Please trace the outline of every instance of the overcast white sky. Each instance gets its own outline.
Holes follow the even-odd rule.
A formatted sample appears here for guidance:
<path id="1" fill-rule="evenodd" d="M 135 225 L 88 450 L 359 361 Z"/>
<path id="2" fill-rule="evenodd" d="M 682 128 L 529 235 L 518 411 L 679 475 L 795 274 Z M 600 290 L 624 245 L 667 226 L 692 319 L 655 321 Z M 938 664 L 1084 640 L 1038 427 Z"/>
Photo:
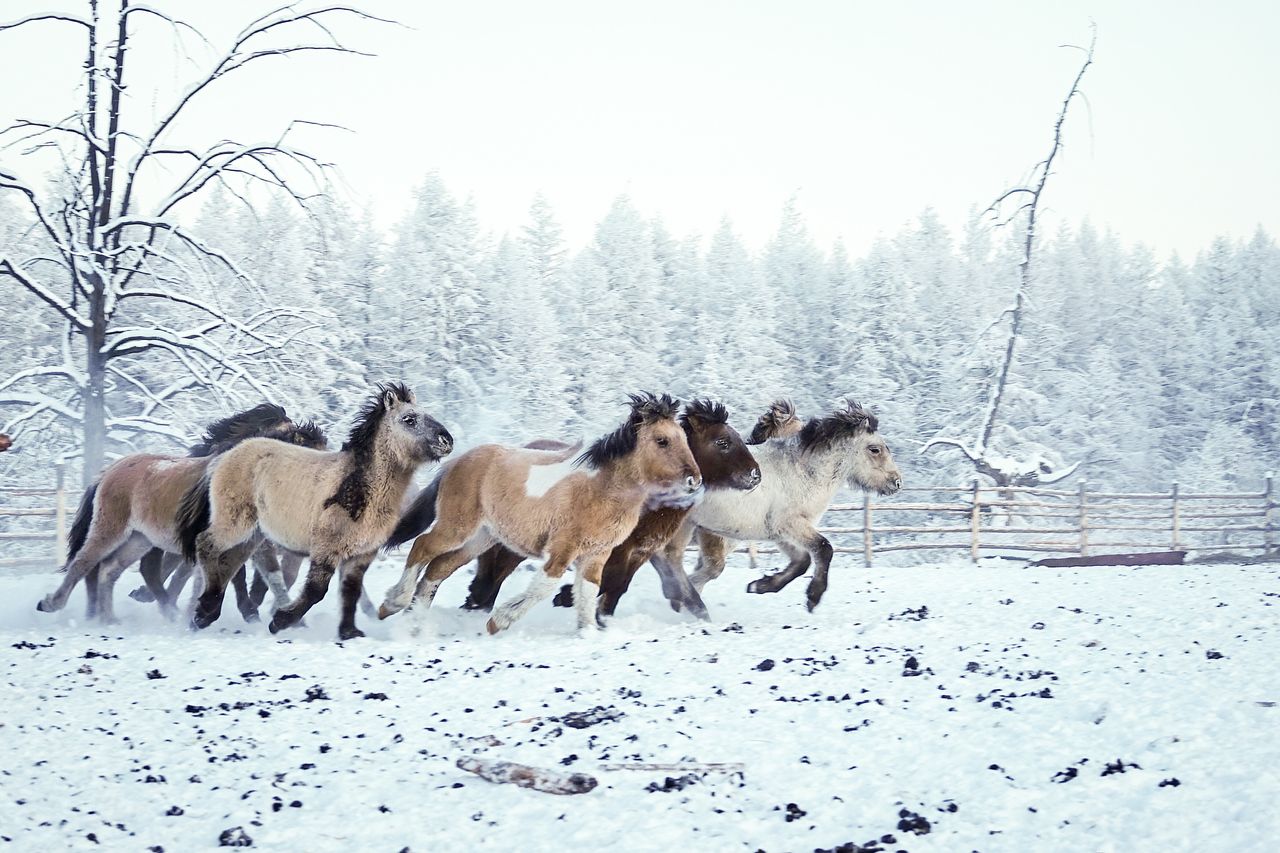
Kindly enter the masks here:
<path id="1" fill-rule="evenodd" d="M 792 193 L 822 244 L 842 236 L 856 254 L 930 205 L 955 227 L 1045 155 L 1053 117 L 1081 58 L 1058 44 L 1087 42 L 1090 18 L 1100 27 L 1096 61 L 1084 83 L 1091 110 L 1078 102 L 1069 122 L 1067 149 L 1047 200 L 1057 217 L 1113 228 L 1123 239 L 1191 256 L 1218 234 L 1247 237 L 1258 224 L 1280 234 L 1280 120 L 1274 90 L 1280 79 L 1280 2 L 838 2 L 717 2 L 653 0 L 632 3 L 543 1 L 384 2 L 363 5 L 408 26 L 348 26 L 350 44 L 379 53 L 378 58 L 298 57 L 264 63 L 228 84 L 186 132 L 259 137 L 291 116 L 341 123 L 356 133 L 311 134 L 307 143 L 338 162 L 354 195 L 388 223 L 404 212 L 412 186 L 435 169 L 456 194 L 473 197 L 482 224 L 497 232 L 520 227 L 535 191 L 547 194 L 575 247 L 585 242 L 613 199 L 623 192 L 678 234 L 710 233 L 727 214 L 753 247 L 766 242 Z M 79 51 L 76 30 L 48 25 L 17 37 L 0 34 L 0 120 L 68 113 Z M 167 47 L 138 55 L 130 96 L 135 115 L 150 116 L 191 68 Z M 269 2 L 176 3 L 154 2 L 200 25 L 219 44 Z M 15 19 L 37 9 L 76 9 L 76 0 L 0 0 L 0 19 Z"/>

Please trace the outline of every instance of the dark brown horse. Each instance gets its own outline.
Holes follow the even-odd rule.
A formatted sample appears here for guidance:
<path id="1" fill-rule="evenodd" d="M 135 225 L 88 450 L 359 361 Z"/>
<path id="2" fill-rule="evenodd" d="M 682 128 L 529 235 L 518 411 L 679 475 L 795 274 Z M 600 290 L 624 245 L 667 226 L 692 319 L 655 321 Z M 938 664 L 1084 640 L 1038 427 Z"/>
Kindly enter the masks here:
<path id="1" fill-rule="evenodd" d="M 598 611 L 599 616 L 611 616 L 641 565 L 652 560 L 662 581 L 663 592 L 675 610 L 685 609 L 705 620 L 707 613 L 699 595 L 681 573 L 666 571 L 661 549 L 679 529 L 692 505 L 651 507 L 645 512 L 627 539 L 613 549 L 603 570 Z M 687 404 L 680 420 L 706 489 L 753 490 L 760 482 L 759 468 L 741 436 L 728 423 L 728 412 L 722 404 L 703 399 Z M 491 611 L 503 582 L 518 566 L 524 557 L 501 545 L 497 545 L 478 557 L 478 566 L 464 608 Z M 558 606 L 572 606 L 572 587 L 565 584 L 554 600 Z M 538 449 L 555 449 L 556 442 L 535 442 Z"/>

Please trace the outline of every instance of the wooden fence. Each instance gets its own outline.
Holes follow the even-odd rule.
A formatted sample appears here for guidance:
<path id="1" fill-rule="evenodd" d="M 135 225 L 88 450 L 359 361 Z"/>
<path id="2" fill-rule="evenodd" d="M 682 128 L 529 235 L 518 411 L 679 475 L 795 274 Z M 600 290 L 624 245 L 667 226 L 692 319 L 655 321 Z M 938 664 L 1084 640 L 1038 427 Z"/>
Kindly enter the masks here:
<path id="1" fill-rule="evenodd" d="M 59 464 L 56 468 L 56 479 L 54 488 L 0 488 L 0 545 L 17 542 L 48 542 L 46 557 L 33 553 L 26 556 L 0 558 L 0 569 L 11 568 L 61 566 L 65 559 L 66 549 L 68 496 L 65 485 L 65 467 Z M 52 518 L 51 528 L 16 531 L 10 529 L 6 518 L 34 518 Z M 14 506 L 13 503 L 25 503 L 24 498 L 44 499 L 50 506 Z"/>
<path id="2" fill-rule="evenodd" d="M 836 552 L 860 554 L 869 567 L 877 554 L 914 550 L 963 550 L 975 561 L 982 555 L 1012 552 L 1081 555 L 1169 550 L 1280 553 L 1280 513 L 1272 475 L 1267 474 L 1260 492 L 1222 493 L 1186 493 L 1174 482 L 1168 492 L 1126 493 L 1091 490 L 1083 479 L 1075 489 L 1001 488 L 973 483 L 970 487 L 906 488 L 889 500 L 863 495 L 861 501 L 833 504 L 819 529 L 831 539 Z M 50 518 L 51 528 L 14 531 L 0 526 L 0 542 L 47 542 L 49 550 L 23 557 L 0 558 L 0 568 L 62 565 L 66 549 L 67 511 L 73 497 L 65 489 L 64 470 L 59 466 L 55 487 L 42 489 L 0 488 L 0 523 L 7 518 Z M 44 499 L 47 505 L 15 507 L 13 498 Z M 761 548 L 755 553 L 773 553 L 772 548 Z"/>
<path id="3" fill-rule="evenodd" d="M 876 555 L 908 550 L 963 550 L 976 562 L 982 555 L 1021 552 L 1082 555 L 1158 551 L 1204 551 L 1277 553 L 1280 537 L 1273 475 L 1267 474 L 1260 492 L 1218 493 L 1187 493 L 1174 482 L 1168 492 L 1113 492 L 1091 489 L 1084 479 L 1073 489 L 983 486 L 977 479 L 969 487 L 906 488 L 890 499 L 875 499 L 865 493 L 860 502 L 832 504 L 819 530 L 830 539 L 836 552 L 861 554 L 866 565 L 871 566 Z M 760 548 L 757 553 L 771 553 L 774 549 Z"/>

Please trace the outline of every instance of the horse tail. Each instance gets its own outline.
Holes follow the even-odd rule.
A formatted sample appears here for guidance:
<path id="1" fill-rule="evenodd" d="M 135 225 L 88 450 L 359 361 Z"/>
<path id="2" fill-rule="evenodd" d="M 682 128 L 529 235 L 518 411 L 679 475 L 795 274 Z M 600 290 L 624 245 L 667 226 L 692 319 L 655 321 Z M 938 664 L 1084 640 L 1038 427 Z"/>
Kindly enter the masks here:
<path id="1" fill-rule="evenodd" d="M 585 442 L 580 439 L 571 445 L 566 443 L 552 440 L 541 440 L 528 443 L 522 450 L 529 455 L 531 465 L 540 466 L 560 464 L 567 461 L 579 453 Z"/>
<path id="2" fill-rule="evenodd" d="M 210 478 L 207 473 L 198 482 L 189 489 L 182 499 L 177 514 L 177 537 L 181 545 L 183 557 L 189 563 L 194 565 L 197 561 L 197 553 L 196 542 L 198 535 L 209 527 L 211 516 Z"/>
<path id="3" fill-rule="evenodd" d="M 780 399 L 773 402 L 765 413 L 758 419 L 746 444 L 755 445 L 762 444 L 769 439 L 785 438 L 798 433 L 803 426 L 792 402 L 786 399 Z"/>
<path id="4" fill-rule="evenodd" d="M 384 550 L 390 550 L 416 537 L 430 527 L 436 518 L 436 502 L 443 476 L 442 471 L 414 500 L 403 514 L 383 547 Z"/>
<path id="5" fill-rule="evenodd" d="M 78 509 L 69 532 L 67 561 L 63 568 L 63 572 L 70 563 L 83 547 L 87 539 L 93 517 L 94 501 L 100 483 L 95 482 L 85 490 Z"/>

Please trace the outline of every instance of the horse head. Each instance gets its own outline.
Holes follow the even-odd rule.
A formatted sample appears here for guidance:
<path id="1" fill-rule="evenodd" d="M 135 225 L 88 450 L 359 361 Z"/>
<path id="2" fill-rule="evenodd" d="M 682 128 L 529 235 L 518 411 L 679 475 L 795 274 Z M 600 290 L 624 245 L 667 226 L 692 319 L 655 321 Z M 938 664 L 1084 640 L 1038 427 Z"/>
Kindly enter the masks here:
<path id="1" fill-rule="evenodd" d="M 761 482 L 761 473 L 758 464 L 740 434 L 728 424 L 728 411 L 723 405 L 707 399 L 696 399 L 686 405 L 680 420 L 690 448 L 707 488 L 721 487 L 742 490 L 754 489 Z"/>
<path id="2" fill-rule="evenodd" d="M 811 419 L 799 433 L 800 446 L 807 452 L 834 452 L 840 454 L 842 471 L 849 485 L 884 495 L 895 494 L 902 487 L 902 478 L 887 444 L 878 433 L 878 418 L 853 400 L 846 400 L 845 405 L 826 417 Z"/>

